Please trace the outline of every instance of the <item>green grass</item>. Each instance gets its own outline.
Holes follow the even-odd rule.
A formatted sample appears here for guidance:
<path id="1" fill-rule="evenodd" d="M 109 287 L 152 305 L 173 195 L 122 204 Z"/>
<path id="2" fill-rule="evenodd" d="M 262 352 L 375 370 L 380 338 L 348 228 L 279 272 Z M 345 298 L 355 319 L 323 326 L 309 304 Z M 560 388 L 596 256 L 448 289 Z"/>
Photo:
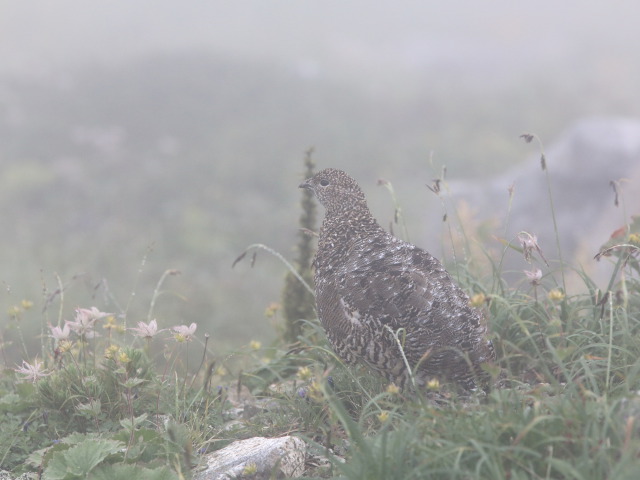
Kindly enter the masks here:
<path id="1" fill-rule="evenodd" d="M 14 366 L 6 364 L 0 382 L 0 465 L 13 473 L 44 472 L 45 478 L 188 478 L 204 454 L 226 446 L 234 440 L 258 436 L 298 435 L 308 443 L 310 454 L 329 460 L 309 464 L 306 477 L 361 479 L 636 479 L 640 470 L 640 279 L 638 234 L 630 227 L 624 240 L 607 246 L 613 262 L 609 291 L 601 291 L 583 274 L 584 293 L 569 296 L 555 279 L 567 266 L 512 289 L 501 279 L 499 262 L 494 263 L 487 278 L 472 276 L 470 264 L 459 262 L 454 270 L 466 291 L 483 295 L 475 298 L 486 312 L 499 360 L 490 369 L 497 385 L 490 393 L 460 396 L 443 385 L 417 394 L 398 391 L 368 370 L 345 367 L 332 352 L 316 319 L 308 319 L 295 344 L 279 341 L 265 348 L 255 343 L 224 358 L 186 327 L 145 339 L 122 327 L 119 319 L 97 313 L 93 327 L 109 334 L 97 337 L 72 332 L 66 341 L 54 341 L 45 327 L 38 358 L 42 365 L 27 382 Z M 232 408 L 247 402 L 254 408 L 237 417 Z M 32 306 L 26 302 L 11 314 L 17 316 Z M 154 295 L 147 320 L 152 318 Z M 60 302 L 61 319 L 66 306 Z M 37 364 L 34 354 L 28 363 Z"/>
<path id="2" fill-rule="evenodd" d="M 604 301 L 597 300 L 594 291 L 574 296 L 551 295 L 540 284 L 536 301 L 531 292 L 510 289 L 486 295 L 492 335 L 499 354 L 500 386 L 486 395 L 459 397 L 445 389 L 418 396 L 389 389 L 383 380 L 367 371 L 344 367 L 330 351 L 316 322 L 309 322 L 305 334 L 291 350 L 285 344 L 243 350 L 244 367 L 220 377 L 218 368 L 185 371 L 183 347 L 172 338 L 165 338 L 166 348 L 174 347 L 178 358 L 166 353 L 150 361 L 144 347 L 125 346 L 126 335 L 115 357 L 103 358 L 105 338 L 85 341 L 86 364 L 81 359 L 82 348 L 71 349 L 56 360 L 50 345 L 45 362 L 48 374 L 33 383 L 20 381 L 20 374 L 7 368 L 0 384 L 1 459 L 3 468 L 17 473 L 42 469 L 54 478 L 82 478 L 57 473 L 77 462 L 90 446 L 97 461 L 82 468 L 102 474 L 125 468 L 150 477 L 188 478 L 190 469 L 205 451 L 212 451 L 243 437 L 294 434 L 306 439 L 314 452 L 328 457 L 331 463 L 310 469 L 308 475 L 326 478 L 373 479 L 402 478 L 571 478 L 578 479 L 635 478 L 640 461 L 640 279 L 628 275 Z M 228 428 L 231 393 L 240 387 L 270 406 Z"/>

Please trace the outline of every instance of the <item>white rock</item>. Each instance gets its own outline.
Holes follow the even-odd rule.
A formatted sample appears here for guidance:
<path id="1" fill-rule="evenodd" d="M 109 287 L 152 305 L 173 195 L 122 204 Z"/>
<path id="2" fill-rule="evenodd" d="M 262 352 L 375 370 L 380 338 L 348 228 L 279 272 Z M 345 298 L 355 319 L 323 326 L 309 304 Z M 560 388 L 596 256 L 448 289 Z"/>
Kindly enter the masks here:
<path id="1" fill-rule="evenodd" d="M 301 439 L 290 436 L 274 438 L 255 437 L 234 442 L 226 447 L 208 455 L 206 469 L 193 475 L 193 480 L 226 480 L 247 478 L 258 479 L 266 479 L 271 478 L 272 472 L 276 469 L 277 477 L 283 476 L 287 478 L 301 476 L 304 472 L 306 452 L 306 444 Z"/>
<path id="2" fill-rule="evenodd" d="M 4 471 L 5 470 L 0 470 L 0 480 L 36 480 L 37 478 L 37 474 L 35 473 L 25 473 L 17 477 L 13 477 L 10 472 Z"/>

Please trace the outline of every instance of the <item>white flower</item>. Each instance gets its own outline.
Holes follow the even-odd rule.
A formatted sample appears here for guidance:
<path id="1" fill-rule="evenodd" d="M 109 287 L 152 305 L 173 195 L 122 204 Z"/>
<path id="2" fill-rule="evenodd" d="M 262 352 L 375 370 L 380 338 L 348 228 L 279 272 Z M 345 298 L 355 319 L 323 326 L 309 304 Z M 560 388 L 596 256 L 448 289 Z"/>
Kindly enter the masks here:
<path id="1" fill-rule="evenodd" d="M 97 320 L 106 317 L 112 314 L 104 312 L 99 311 L 96 307 L 91 307 L 90 309 L 76 308 L 76 320 L 82 319 L 82 321 L 89 322 L 89 321 L 94 322 Z"/>
<path id="2" fill-rule="evenodd" d="M 536 268 L 535 270 L 531 271 L 527 271 L 525 270 L 524 272 L 527 277 L 532 285 L 536 286 L 540 284 L 540 281 L 542 277 L 542 272 L 540 269 Z"/>
<path id="3" fill-rule="evenodd" d="M 65 323 L 64 327 L 62 328 L 58 326 L 49 326 L 51 333 L 50 337 L 55 339 L 56 341 L 67 340 L 70 334 L 70 329 L 68 323 Z"/>
<path id="4" fill-rule="evenodd" d="M 67 321 L 67 325 L 77 334 L 86 338 L 92 338 L 98 335 L 93 331 L 96 320 L 111 315 L 111 314 L 99 311 L 96 307 L 91 307 L 91 309 L 76 308 L 76 314 L 75 321 Z"/>
<path id="5" fill-rule="evenodd" d="M 537 242 L 537 236 L 525 231 L 521 231 L 518 235 L 518 239 L 522 248 L 524 257 L 527 262 L 531 264 L 532 258 L 532 254 L 534 251 L 538 253 L 540 257 L 544 262 L 548 266 L 549 265 L 540 247 Z"/>
<path id="6" fill-rule="evenodd" d="M 192 337 L 195 332 L 197 328 L 197 324 L 193 322 L 190 326 L 182 325 L 171 327 L 174 332 L 174 337 L 178 342 L 191 341 Z"/>
<path id="7" fill-rule="evenodd" d="M 157 320 L 153 319 L 148 324 L 142 321 L 138 322 L 138 327 L 129 328 L 130 331 L 134 332 L 134 335 L 150 339 L 160 332 L 164 331 L 164 329 L 158 330 Z"/>
<path id="8" fill-rule="evenodd" d="M 40 378 L 51 374 L 42 369 L 43 364 L 39 360 L 35 359 L 34 364 L 30 364 L 25 361 L 22 362 L 22 366 L 13 370 L 19 373 L 25 375 L 25 380 L 30 380 L 34 383 Z"/>

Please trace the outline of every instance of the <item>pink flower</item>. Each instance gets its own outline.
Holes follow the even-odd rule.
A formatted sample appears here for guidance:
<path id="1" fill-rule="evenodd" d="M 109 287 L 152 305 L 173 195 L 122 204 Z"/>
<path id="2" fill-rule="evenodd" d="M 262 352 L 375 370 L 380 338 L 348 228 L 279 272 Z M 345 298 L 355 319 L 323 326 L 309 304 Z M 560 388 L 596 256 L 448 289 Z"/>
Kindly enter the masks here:
<path id="1" fill-rule="evenodd" d="M 96 307 L 91 307 L 91 309 L 76 308 L 76 314 L 75 321 L 67 321 L 67 325 L 77 334 L 86 338 L 92 338 L 98 335 L 93 331 L 96 320 L 112 314 L 99 311 Z"/>
<path id="2" fill-rule="evenodd" d="M 165 330 L 164 329 L 158 330 L 157 320 L 153 319 L 148 324 L 144 322 L 138 322 L 138 327 L 129 328 L 135 335 L 149 339 L 153 338 L 155 335 Z"/>
<path id="3" fill-rule="evenodd" d="M 99 319 L 100 319 L 113 314 L 99 311 L 96 307 L 91 307 L 90 309 L 76 308 L 76 320 L 81 319 L 84 321 L 89 321 L 94 322 Z"/>
<path id="4" fill-rule="evenodd" d="M 197 323 L 193 323 L 189 326 L 183 325 L 171 327 L 174 333 L 174 338 L 179 342 L 191 341 L 192 337 L 195 332 L 197 328 Z"/>
<path id="5" fill-rule="evenodd" d="M 67 321 L 63 328 L 56 326 L 49 326 L 51 333 L 50 337 L 55 339 L 56 341 L 67 340 L 70 334 L 70 329 Z"/>
<path id="6" fill-rule="evenodd" d="M 40 378 L 51 374 L 42 369 L 43 364 L 39 360 L 35 359 L 34 364 L 30 364 L 25 361 L 22 362 L 22 366 L 13 370 L 19 373 L 25 375 L 25 380 L 31 380 L 33 384 Z"/>

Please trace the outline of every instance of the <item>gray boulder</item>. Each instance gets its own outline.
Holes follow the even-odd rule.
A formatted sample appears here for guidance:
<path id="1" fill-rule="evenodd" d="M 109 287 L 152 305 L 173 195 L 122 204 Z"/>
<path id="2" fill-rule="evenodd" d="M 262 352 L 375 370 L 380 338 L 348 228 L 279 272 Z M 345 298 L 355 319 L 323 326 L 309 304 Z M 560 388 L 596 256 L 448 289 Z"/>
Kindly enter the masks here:
<path id="1" fill-rule="evenodd" d="M 614 231 L 629 221 L 630 216 L 640 214 L 640 120 L 620 118 L 592 118 L 579 121 L 546 150 L 545 154 L 563 258 L 567 262 L 582 268 L 597 281 L 605 283 L 612 268 L 593 258 Z M 516 245 L 518 232 L 524 230 L 536 235 L 540 246 L 553 269 L 558 266 L 559 255 L 550 206 L 546 173 L 541 169 L 540 153 L 536 153 L 527 161 L 498 176 L 482 180 L 450 181 L 449 186 L 454 204 L 467 203 L 479 220 L 497 219 L 491 231 L 501 236 L 505 234 L 504 224 L 508 209 L 509 189 L 513 186 L 513 200 L 505 238 Z M 508 250 L 505 259 L 505 270 L 519 271 L 531 268 L 516 251 Z M 490 248 L 498 254 L 502 247 L 494 240 L 486 239 Z M 614 205 L 615 194 L 611 181 L 616 182 L 619 193 L 619 206 Z M 531 144 L 531 149 L 540 150 L 535 140 Z M 572 284 L 580 281 L 574 278 Z"/>
<path id="2" fill-rule="evenodd" d="M 227 446 L 208 455 L 206 469 L 193 475 L 193 480 L 267 479 L 271 478 L 274 473 L 276 478 L 288 478 L 302 476 L 305 467 L 306 449 L 306 443 L 298 438 L 290 436 L 274 438 L 255 437 L 234 442 Z"/>

